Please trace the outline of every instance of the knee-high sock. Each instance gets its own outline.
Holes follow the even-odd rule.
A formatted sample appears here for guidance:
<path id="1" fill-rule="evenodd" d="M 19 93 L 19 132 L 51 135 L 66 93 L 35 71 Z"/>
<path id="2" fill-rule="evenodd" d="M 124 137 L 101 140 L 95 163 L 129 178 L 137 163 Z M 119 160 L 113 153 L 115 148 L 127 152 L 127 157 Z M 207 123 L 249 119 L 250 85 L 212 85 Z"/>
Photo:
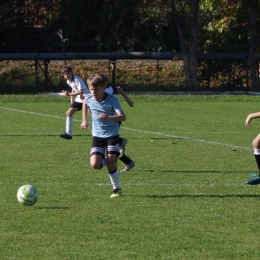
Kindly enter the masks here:
<path id="1" fill-rule="evenodd" d="M 120 179 L 118 170 L 116 169 L 115 171 L 111 173 L 109 171 L 109 175 L 110 181 L 112 185 L 113 190 L 118 189 L 120 189 L 121 188 L 120 183 Z"/>
<path id="2" fill-rule="evenodd" d="M 123 162 L 124 164 L 128 164 L 132 161 L 131 158 L 130 158 L 124 154 L 120 157 L 119 156 L 119 160 Z"/>
<path id="3" fill-rule="evenodd" d="M 256 162 L 258 167 L 259 175 L 260 177 L 260 149 L 254 149 L 254 153 Z"/>
<path id="4" fill-rule="evenodd" d="M 67 117 L 66 120 L 66 133 L 72 136 L 72 117 Z"/>

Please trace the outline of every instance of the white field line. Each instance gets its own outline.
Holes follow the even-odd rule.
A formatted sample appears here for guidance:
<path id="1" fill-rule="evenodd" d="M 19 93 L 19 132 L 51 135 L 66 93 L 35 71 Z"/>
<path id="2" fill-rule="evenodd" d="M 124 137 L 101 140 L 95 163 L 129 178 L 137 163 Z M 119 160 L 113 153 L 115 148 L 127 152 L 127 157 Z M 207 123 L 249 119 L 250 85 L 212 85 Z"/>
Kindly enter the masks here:
<path id="1" fill-rule="evenodd" d="M 160 132 L 155 132 L 143 130 L 141 130 L 125 127 L 119 127 L 122 129 L 129 130 L 129 131 L 141 133 L 146 134 L 156 135 L 178 139 L 188 140 L 196 142 L 206 143 L 208 144 L 217 145 L 234 148 L 235 149 L 241 149 L 249 151 L 251 151 L 252 153 L 253 149 L 251 148 L 238 146 L 230 144 L 223 143 L 205 140 L 193 138 L 182 136 L 178 136 L 164 133 Z M 65 120 L 65 117 L 63 117 L 51 115 L 39 113 L 27 111 L 15 109 L 3 107 L 0 106 L 0 109 L 17 112 L 22 113 L 24 113 L 38 116 L 42 116 L 47 117 L 60 119 Z M 79 120 L 74 119 L 74 121 L 82 122 Z"/>
<path id="2" fill-rule="evenodd" d="M 142 130 L 140 130 L 124 127 L 119 127 L 130 131 L 138 132 L 146 134 L 160 135 L 165 137 L 169 137 L 178 139 L 191 140 L 189 141 L 201 142 L 209 144 L 219 145 L 229 147 L 240 149 L 242 149 L 251 151 L 254 149 L 250 148 L 252 149 L 245 147 L 237 146 L 230 144 L 221 143 L 212 141 L 205 140 L 193 138 L 181 136 L 179 136 L 168 134 L 163 133 L 159 132 L 154 132 Z"/>
<path id="3" fill-rule="evenodd" d="M 63 119 L 63 120 L 66 118 L 62 117 L 56 116 L 44 114 L 33 112 L 21 110 L 9 108 L 4 107 L 0 107 L 0 109 L 11 111 L 22 113 L 30 114 L 32 115 L 41 116 L 54 118 Z"/>
<path id="4" fill-rule="evenodd" d="M 243 184 L 188 184 L 164 183 L 153 183 L 155 184 L 147 183 L 124 183 L 124 186 L 152 186 L 171 187 L 199 187 L 203 188 L 203 187 L 207 188 L 214 187 L 224 187 L 222 186 L 229 187 L 252 187 L 250 186 L 246 186 Z M 74 186 L 105 186 L 103 187 L 111 186 L 111 184 L 107 183 L 89 183 L 79 182 L 81 183 L 76 182 L 64 183 L 61 182 L 55 183 L 56 182 L 50 183 L 37 182 L 36 180 L 35 184 L 42 184 L 50 186 L 61 186 L 65 184 L 65 186 L 69 186 L 67 185 Z M 0 185 L 5 185 L 9 183 L 19 186 L 19 185 L 23 185 L 19 182 L 14 182 L 16 183 L 10 182 L 0 182 Z"/>

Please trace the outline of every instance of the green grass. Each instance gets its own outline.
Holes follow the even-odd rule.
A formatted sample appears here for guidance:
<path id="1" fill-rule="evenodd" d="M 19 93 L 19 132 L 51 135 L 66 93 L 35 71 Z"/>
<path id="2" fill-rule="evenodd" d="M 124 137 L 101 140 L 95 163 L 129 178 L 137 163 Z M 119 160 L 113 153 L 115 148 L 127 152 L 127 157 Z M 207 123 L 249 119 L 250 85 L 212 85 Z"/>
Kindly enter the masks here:
<path id="1" fill-rule="evenodd" d="M 0 249 L 1 259 L 164 259 L 259 259 L 260 255 L 259 207 L 260 191 L 258 186 L 247 186 L 244 181 L 250 178 L 250 172 L 257 169 L 251 146 L 252 140 L 259 132 L 260 120 L 253 120 L 251 129 L 244 128 L 244 122 L 248 114 L 259 110 L 260 97 L 248 96 L 170 96 L 131 95 L 136 107 L 131 108 L 120 98 L 121 103 L 128 118 L 123 124 L 120 131 L 121 135 L 128 138 L 126 154 L 133 158 L 137 166 L 131 171 L 120 175 L 124 197 L 117 199 L 110 199 L 110 185 L 106 170 L 95 171 L 89 167 L 89 150 L 91 143 L 91 134 L 80 129 L 81 112 L 74 115 L 74 135 L 71 141 L 63 140 L 57 136 L 65 129 L 65 113 L 70 104 L 66 97 L 46 96 L 0 96 L 0 115 L 1 121 L 0 144 L 1 157 L 0 162 L 0 182 L 1 230 Z M 35 185 L 40 195 L 38 202 L 32 207 L 21 206 L 16 199 L 16 193 L 19 187 L 28 183 Z M 125 167 L 119 160 L 118 169 Z"/>

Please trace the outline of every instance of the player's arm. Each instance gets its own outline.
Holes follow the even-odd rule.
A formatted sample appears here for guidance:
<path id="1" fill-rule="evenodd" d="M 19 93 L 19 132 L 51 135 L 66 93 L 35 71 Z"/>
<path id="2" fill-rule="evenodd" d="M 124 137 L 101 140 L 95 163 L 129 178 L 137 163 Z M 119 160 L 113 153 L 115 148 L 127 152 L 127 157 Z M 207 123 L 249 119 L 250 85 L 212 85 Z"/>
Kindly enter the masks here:
<path id="1" fill-rule="evenodd" d="M 87 130 L 89 127 L 87 119 L 88 109 L 88 107 L 85 101 L 85 100 L 84 98 L 82 105 L 82 118 L 81 129 Z"/>
<path id="2" fill-rule="evenodd" d="M 72 92 L 66 91 L 67 90 L 62 90 L 62 94 L 65 96 L 74 96 L 72 97 L 83 94 L 83 90 L 81 89 L 77 91 L 72 90 Z"/>
<path id="3" fill-rule="evenodd" d="M 107 115 L 104 113 L 99 114 L 98 117 L 99 118 L 107 120 L 115 121 L 119 122 L 124 121 L 126 120 L 126 116 L 123 111 L 124 110 L 117 110 L 116 112 L 118 113 L 115 115 Z"/>
<path id="4" fill-rule="evenodd" d="M 251 120 L 256 118 L 260 118 L 260 112 L 254 112 L 256 113 L 252 113 L 248 115 L 245 122 L 245 126 L 249 128 L 250 128 L 250 124 Z"/>
<path id="5" fill-rule="evenodd" d="M 123 89 L 119 86 L 115 87 L 117 88 L 117 92 L 124 98 L 130 107 L 133 107 L 134 106 L 134 102 L 130 99 Z"/>
<path id="6" fill-rule="evenodd" d="M 75 92 L 72 88 L 72 93 L 71 91 L 70 95 L 71 93 L 70 98 L 71 103 L 72 105 L 75 99 L 75 95 L 71 95 Z"/>

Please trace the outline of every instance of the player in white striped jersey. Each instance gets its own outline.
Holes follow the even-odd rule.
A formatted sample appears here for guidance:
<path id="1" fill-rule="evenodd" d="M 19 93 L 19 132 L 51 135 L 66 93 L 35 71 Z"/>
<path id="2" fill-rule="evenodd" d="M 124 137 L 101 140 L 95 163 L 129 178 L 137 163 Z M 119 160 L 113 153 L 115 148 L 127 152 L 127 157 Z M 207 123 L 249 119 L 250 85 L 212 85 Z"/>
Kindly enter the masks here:
<path id="1" fill-rule="evenodd" d="M 70 92 L 66 90 L 62 90 L 63 95 L 66 96 L 70 96 L 71 98 L 71 105 L 69 109 L 67 110 L 66 115 L 66 132 L 59 135 L 60 137 L 64 139 L 71 140 L 72 138 L 72 124 L 73 120 L 72 118 L 74 114 L 78 111 L 82 110 L 82 104 L 85 94 L 89 94 L 90 93 L 88 88 L 82 79 L 78 76 L 74 75 L 74 74 L 71 67 L 66 66 L 62 71 L 62 73 L 64 77 L 67 81 L 68 86 L 71 88 L 71 92 Z"/>
<path id="2" fill-rule="evenodd" d="M 125 147 L 128 141 L 126 138 L 122 137 L 121 136 L 119 140 L 120 142 L 120 151 L 119 160 L 123 162 L 125 165 L 125 167 L 120 171 L 122 172 L 129 171 L 133 168 L 135 167 L 135 162 L 129 157 L 125 154 Z M 105 92 L 112 95 L 119 93 L 126 101 L 130 107 L 134 107 L 134 103 L 128 96 L 125 92 L 120 86 L 114 87 L 111 86 L 107 88 Z M 121 124 L 121 122 L 119 122 L 119 127 Z"/>

